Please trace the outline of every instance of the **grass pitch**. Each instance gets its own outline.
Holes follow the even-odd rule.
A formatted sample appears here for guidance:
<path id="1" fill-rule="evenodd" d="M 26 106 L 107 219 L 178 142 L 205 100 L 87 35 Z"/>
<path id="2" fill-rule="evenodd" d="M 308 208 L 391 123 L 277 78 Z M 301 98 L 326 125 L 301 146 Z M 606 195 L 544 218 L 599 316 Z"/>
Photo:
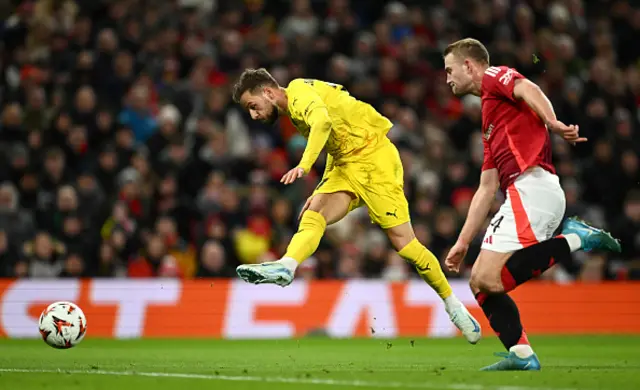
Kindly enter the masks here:
<path id="1" fill-rule="evenodd" d="M 0 389 L 17 390 L 46 389 L 103 389 L 116 390 L 153 389 L 206 389 L 253 390 L 276 389 L 370 389 L 515 390 L 568 389 L 574 390 L 605 389 L 640 389 L 640 337 L 607 336 L 561 337 L 530 337 L 543 365 L 542 372 L 478 372 L 479 368 L 497 361 L 491 352 L 503 350 L 496 338 L 489 336 L 475 346 L 470 346 L 462 339 L 364 339 L 338 340 L 319 338 L 279 341 L 159 340 L 116 341 L 88 339 L 76 348 L 68 350 L 54 350 L 38 340 L 0 340 Z"/>

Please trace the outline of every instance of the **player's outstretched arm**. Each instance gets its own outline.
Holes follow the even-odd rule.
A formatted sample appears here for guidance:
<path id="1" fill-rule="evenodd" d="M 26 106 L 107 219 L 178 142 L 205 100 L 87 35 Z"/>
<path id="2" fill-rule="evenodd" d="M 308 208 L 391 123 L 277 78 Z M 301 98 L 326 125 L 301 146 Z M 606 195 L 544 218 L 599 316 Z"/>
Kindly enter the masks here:
<path id="1" fill-rule="evenodd" d="M 514 98 L 524 100 L 532 109 L 544 122 L 548 129 L 561 136 L 567 141 L 573 144 L 587 141 L 587 139 L 579 136 L 579 127 L 576 125 L 566 125 L 560 121 L 558 121 L 551 102 L 540 88 L 539 86 L 527 79 L 516 79 L 513 91 Z"/>
<path id="2" fill-rule="evenodd" d="M 473 197 L 466 220 L 456 243 L 447 256 L 445 263 L 449 271 L 458 272 L 460 265 L 466 254 L 470 243 L 480 230 L 489 212 L 499 186 L 499 178 L 497 168 L 493 168 L 482 171 L 480 185 Z"/>
<path id="3" fill-rule="evenodd" d="M 307 144 L 300 162 L 297 166 L 285 174 L 281 180 L 285 184 L 293 183 L 297 179 L 308 173 L 319 156 L 325 145 L 331 132 L 332 124 L 326 104 L 310 85 L 300 78 L 291 82 L 287 90 L 287 97 L 292 102 L 291 109 L 300 114 L 303 118 L 305 122 L 310 128 Z"/>
<path id="4" fill-rule="evenodd" d="M 318 107 L 309 113 L 306 119 L 311 128 L 309 135 L 308 142 L 300 162 L 298 166 L 308 173 L 323 149 L 329 137 L 332 125 L 328 112 L 326 107 Z"/>
<path id="5" fill-rule="evenodd" d="M 323 149 L 330 135 L 332 124 L 328 109 L 324 101 L 306 80 L 302 79 L 296 79 L 290 83 L 287 89 L 288 95 L 288 99 L 292 102 L 291 109 L 299 113 L 310 128 L 306 147 L 298 167 L 303 169 L 304 173 L 308 173 Z"/>
<path id="6" fill-rule="evenodd" d="M 327 141 L 330 134 L 332 124 L 326 108 L 315 109 L 309 117 L 311 117 L 308 122 L 311 126 L 308 142 L 300 162 L 298 166 L 289 171 L 280 181 L 288 185 L 309 172 L 319 156 Z"/>

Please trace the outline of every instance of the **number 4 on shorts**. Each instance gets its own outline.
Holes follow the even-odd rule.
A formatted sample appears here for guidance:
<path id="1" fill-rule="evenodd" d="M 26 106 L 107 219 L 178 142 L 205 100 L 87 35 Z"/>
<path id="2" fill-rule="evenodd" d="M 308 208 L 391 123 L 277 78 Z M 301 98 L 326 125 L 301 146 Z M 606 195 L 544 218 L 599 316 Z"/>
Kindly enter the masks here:
<path id="1" fill-rule="evenodd" d="M 505 216 L 500 216 L 499 218 L 489 224 L 493 227 L 493 233 L 495 233 L 500 226 L 501 223 L 504 217 Z"/>

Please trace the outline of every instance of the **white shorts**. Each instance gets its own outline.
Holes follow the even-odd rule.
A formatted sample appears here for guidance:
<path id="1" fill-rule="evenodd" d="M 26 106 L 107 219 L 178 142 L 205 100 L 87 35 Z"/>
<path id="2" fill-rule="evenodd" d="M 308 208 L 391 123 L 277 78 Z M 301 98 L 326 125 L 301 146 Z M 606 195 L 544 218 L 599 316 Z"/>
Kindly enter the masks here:
<path id="1" fill-rule="evenodd" d="M 558 176 L 536 166 L 522 174 L 507 190 L 506 199 L 492 220 L 483 240 L 482 249 L 503 253 L 510 253 L 551 238 L 563 219 L 566 207 L 566 201 L 564 192 L 560 185 Z"/>

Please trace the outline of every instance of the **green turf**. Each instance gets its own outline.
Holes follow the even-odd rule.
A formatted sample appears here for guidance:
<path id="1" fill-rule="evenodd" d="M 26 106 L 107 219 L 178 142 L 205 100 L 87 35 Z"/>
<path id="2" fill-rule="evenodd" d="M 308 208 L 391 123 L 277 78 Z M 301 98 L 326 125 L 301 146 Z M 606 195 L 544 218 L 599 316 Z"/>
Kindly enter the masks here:
<path id="1" fill-rule="evenodd" d="M 278 341 L 160 340 L 126 341 L 87 340 L 72 350 L 54 350 L 40 341 L 0 340 L 0 389 L 108 389 L 112 390 L 145 389 L 161 390 L 168 389 L 230 389 L 352 389 L 417 388 L 461 390 L 499 389 L 503 390 L 564 389 L 640 389 L 640 337 L 601 337 L 531 337 L 543 365 L 542 372 L 508 372 L 494 373 L 478 372 L 478 368 L 496 361 L 491 352 L 502 350 L 495 337 L 488 337 L 476 346 L 467 345 L 463 339 L 416 339 L 413 345 L 409 339 L 385 340 L 374 339 L 338 340 L 318 338 Z M 23 372 L 8 372 L 13 369 Z"/>

